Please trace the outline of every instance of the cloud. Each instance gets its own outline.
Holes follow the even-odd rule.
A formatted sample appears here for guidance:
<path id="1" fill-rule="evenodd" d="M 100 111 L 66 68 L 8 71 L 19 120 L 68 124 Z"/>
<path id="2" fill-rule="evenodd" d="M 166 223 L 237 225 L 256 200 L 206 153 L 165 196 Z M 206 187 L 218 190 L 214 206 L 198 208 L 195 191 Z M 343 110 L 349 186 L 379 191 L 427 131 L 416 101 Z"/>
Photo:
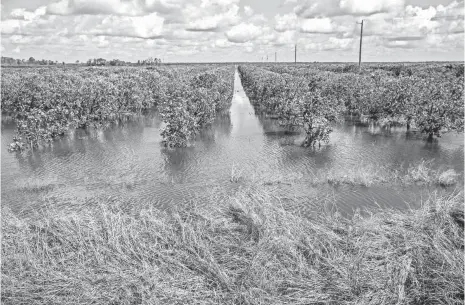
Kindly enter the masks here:
<path id="1" fill-rule="evenodd" d="M 461 20 L 455 20 L 450 23 L 447 29 L 447 32 L 452 33 L 463 33 L 464 31 L 464 21 L 463 19 Z"/>
<path id="2" fill-rule="evenodd" d="M 351 0 L 308 0 L 296 1 L 282 0 L 276 16 L 268 19 L 263 12 L 245 5 L 238 0 L 117 0 L 57 0 L 48 6 L 36 7 L 28 4 L 27 8 L 9 5 L 6 11 L 3 4 L 1 22 L 2 45 L 5 56 L 14 56 L 14 49 L 24 57 L 30 56 L 66 60 L 65 54 L 72 54 L 71 60 L 84 60 L 90 57 L 106 57 L 130 60 L 136 53 L 139 59 L 165 54 L 170 60 L 198 60 L 203 56 L 209 60 L 219 54 L 239 54 L 249 59 L 255 56 L 246 52 L 263 52 L 277 48 L 284 59 L 285 50 L 293 57 L 293 46 L 296 42 L 299 48 L 318 52 L 322 57 L 325 51 L 330 51 L 335 60 L 345 59 L 335 54 L 357 54 L 360 26 L 355 23 L 364 18 L 364 56 L 385 58 L 409 50 L 426 54 L 460 54 L 464 47 L 464 10 L 463 1 L 454 1 L 448 4 L 426 7 L 405 5 L 404 0 L 374 0 L 370 2 Z M 312 52 L 305 52 L 309 59 Z"/>
<path id="3" fill-rule="evenodd" d="M 384 45 L 385 47 L 390 48 L 402 48 L 406 49 L 415 47 L 415 43 L 414 45 L 411 41 L 403 40 L 388 40 Z"/>
<path id="4" fill-rule="evenodd" d="M 211 1 L 213 0 L 202 0 L 200 7 L 193 4 L 188 5 L 183 10 L 183 14 L 186 25 L 186 30 L 191 31 L 211 31 L 209 32 L 219 31 L 229 26 L 237 24 L 240 20 L 239 13 L 239 6 L 234 2 L 239 2 L 235 0 Z"/>
<path id="5" fill-rule="evenodd" d="M 9 20 L 5 20 L 1 22 L 1 33 L 4 34 L 12 34 L 17 33 L 21 31 L 22 25 L 20 21 L 18 20 L 11 19 Z"/>
<path id="6" fill-rule="evenodd" d="M 274 29 L 279 32 L 282 32 L 296 29 L 296 26 L 298 22 L 298 20 L 297 16 L 293 13 L 288 13 L 290 14 L 279 15 L 279 14 L 275 16 L 275 24 Z"/>
<path id="7" fill-rule="evenodd" d="M 247 21 L 247 22 L 257 24 L 261 24 L 263 25 L 267 23 L 268 21 L 268 19 L 262 14 L 254 14 L 254 15 L 248 18 Z"/>
<path id="8" fill-rule="evenodd" d="M 110 36 L 135 37 L 147 39 L 161 37 L 164 29 L 164 19 L 155 12 L 142 16 L 99 15 L 56 16 L 45 15 L 31 20 L 8 19 L 1 22 L 2 35 L 51 36 L 66 36 L 79 35 Z"/>
<path id="9" fill-rule="evenodd" d="M 202 19 L 194 21 L 188 24 L 186 30 L 191 31 L 215 31 L 219 29 L 219 25 L 221 18 L 221 17 L 212 16 L 210 17 L 206 17 Z"/>
<path id="10" fill-rule="evenodd" d="M 13 19 L 24 20 L 30 21 L 38 18 L 41 16 L 45 15 L 46 11 L 46 8 L 47 7 L 43 6 L 38 8 L 33 12 L 27 11 L 26 9 L 22 8 L 13 9 L 11 12 L 9 17 Z"/>
<path id="11" fill-rule="evenodd" d="M 230 47 L 235 45 L 228 40 L 223 38 L 221 39 L 217 39 L 212 45 L 212 47 L 225 48 L 227 48 Z"/>
<path id="12" fill-rule="evenodd" d="M 237 43 L 242 43 L 247 42 L 253 40 L 258 37 L 262 34 L 262 31 L 260 27 L 253 25 L 255 24 L 246 23 L 242 23 L 233 27 L 228 31 L 226 32 L 226 36 L 229 41 Z"/>
<path id="13" fill-rule="evenodd" d="M 66 15 L 91 14 L 91 15 L 102 14 L 111 14 L 134 15 L 138 9 L 136 1 L 107 0 L 61 0 L 57 2 L 52 3 L 47 6 L 47 14 Z"/>
<path id="14" fill-rule="evenodd" d="M 294 9 L 295 14 L 300 17 L 305 18 L 325 17 L 332 16 L 351 15 L 364 16 L 375 14 L 375 13 L 399 11 L 403 9 L 405 4 L 404 0 L 372 0 L 368 1 L 364 0 L 307 0 L 302 4 L 298 5 Z"/>
<path id="15" fill-rule="evenodd" d="M 105 48 L 109 46 L 110 45 L 110 41 L 105 38 L 107 37 L 101 36 L 97 36 L 99 37 L 94 37 L 92 40 L 92 42 L 96 44 L 98 48 Z"/>
<path id="16" fill-rule="evenodd" d="M 296 36 L 295 31 L 287 31 L 285 32 L 281 32 L 277 34 L 275 38 L 273 43 L 277 46 L 290 45 L 294 44 L 296 41 Z"/>
<path id="17" fill-rule="evenodd" d="M 407 6 L 402 14 L 395 17 L 389 14 L 376 14 L 365 19 L 364 36 L 403 37 L 412 37 L 412 40 L 418 40 L 420 37 L 423 38 L 430 34 L 437 33 L 442 33 L 444 34 L 458 32 L 463 32 L 463 20 L 457 19 L 449 20 L 438 18 L 438 16 L 443 16 L 444 12 L 455 13 L 457 17 L 461 14 L 460 10 L 450 9 L 455 7 L 455 2 L 446 7 L 441 6 L 424 9 L 420 7 Z M 455 15 L 448 15 L 453 17 Z"/>
<path id="18" fill-rule="evenodd" d="M 350 49 L 354 47 L 355 40 L 351 38 L 343 38 L 341 39 L 333 37 L 329 37 L 328 39 L 323 41 L 317 42 L 310 42 L 305 44 L 304 47 L 307 50 L 321 51 L 342 50 L 346 50 Z"/>
<path id="19" fill-rule="evenodd" d="M 85 14 L 94 15 L 103 14 L 107 15 L 111 14 L 127 16 L 140 16 L 149 13 L 157 12 L 163 14 L 169 14 L 177 10 L 179 11 L 182 5 L 182 0 L 62 0 L 49 4 L 46 8 L 46 13 L 54 15 L 80 15 Z"/>
<path id="20" fill-rule="evenodd" d="M 388 41 L 413 41 L 422 40 L 425 38 L 421 36 L 399 36 L 397 37 L 388 37 Z"/>
<path id="21" fill-rule="evenodd" d="M 254 13 L 253 9 L 249 6 L 244 6 L 244 12 L 247 17 L 251 17 Z"/>
<path id="22" fill-rule="evenodd" d="M 363 0 L 340 0 L 339 5 L 340 11 L 348 14 L 355 15 L 369 15 L 377 13 L 385 12 L 400 11 L 404 8 L 405 2 L 404 0 L 373 0 L 369 1 Z"/>
<path id="23" fill-rule="evenodd" d="M 107 16 L 102 20 L 93 26 L 84 26 L 80 31 L 79 29 L 79 25 L 76 27 L 79 31 L 79 34 L 88 34 L 100 36 L 113 36 L 132 37 L 148 39 L 149 38 L 157 38 L 161 37 L 163 28 L 164 18 L 159 16 L 156 12 L 148 15 L 135 17 L 111 15 Z"/>
<path id="24" fill-rule="evenodd" d="M 301 32 L 310 33 L 332 33 L 335 31 L 335 27 L 333 23 L 330 18 L 315 18 L 311 19 L 307 19 L 305 20 L 301 23 L 300 30 Z"/>

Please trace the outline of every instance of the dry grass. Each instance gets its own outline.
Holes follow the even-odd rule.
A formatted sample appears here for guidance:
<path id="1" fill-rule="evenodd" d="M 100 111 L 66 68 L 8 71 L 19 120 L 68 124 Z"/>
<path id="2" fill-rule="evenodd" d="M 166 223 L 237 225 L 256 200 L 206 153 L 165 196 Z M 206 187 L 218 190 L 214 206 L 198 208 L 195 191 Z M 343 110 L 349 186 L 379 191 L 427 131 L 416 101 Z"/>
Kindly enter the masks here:
<path id="1" fill-rule="evenodd" d="M 391 177 L 392 173 L 382 166 L 376 166 L 372 164 L 364 165 L 349 167 L 345 167 L 339 170 L 331 169 L 321 174 L 318 181 L 325 181 L 329 183 L 334 185 L 343 184 L 360 185 L 365 186 L 370 186 L 374 184 L 378 184 L 382 183 L 391 182 Z"/>
<path id="2" fill-rule="evenodd" d="M 48 178 L 44 179 L 44 178 L 40 179 L 36 178 L 31 178 L 27 179 L 23 179 L 15 181 L 15 184 L 19 192 L 27 192 L 38 193 L 51 191 L 57 187 L 60 186 L 60 181 L 56 178 Z"/>
<path id="3" fill-rule="evenodd" d="M 341 218 L 337 213 L 323 213 L 310 220 L 289 211 L 267 193 L 256 190 L 252 192 L 243 191 L 225 202 L 195 203 L 170 212 L 147 208 L 124 209 L 124 203 L 102 201 L 78 212 L 48 210 L 41 218 L 20 219 L 4 208 L 2 218 L 2 287 L 1 298 L 3 304 L 462 304 L 464 279 L 463 204 L 463 192 L 445 197 L 430 198 L 421 209 L 413 211 L 385 211 L 366 217 L 355 215 L 350 219 Z"/>
<path id="4" fill-rule="evenodd" d="M 320 171 L 315 177 L 315 183 L 329 183 L 335 185 L 344 184 L 359 185 L 368 187 L 372 185 L 382 184 L 403 185 L 412 185 L 410 184 L 451 186 L 457 184 L 461 175 L 457 173 L 453 169 L 441 170 L 433 169 L 433 164 L 423 160 L 417 163 L 412 164 L 405 170 L 394 170 L 382 165 L 368 164 L 362 164 L 351 167 L 347 166 L 341 169 L 336 169 L 332 168 L 324 171 Z"/>
<path id="5" fill-rule="evenodd" d="M 248 170 L 237 165 L 233 165 L 231 169 L 230 182 L 248 182 L 252 184 L 272 185 L 281 184 L 292 184 L 298 181 L 305 180 L 314 185 L 328 184 L 337 185 L 345 184 L 368 187 L 381 184 L 396 185 L 452 186 L 457 184 L 462 179 L 462 175 L 458 173 L 453 169 L 440 170 L 434 168 L 432 161 L 423 161 L 411 164 L 406 169 L 392 169 L 392 167 L 379 164 L 360 164 L 351 166 L 347 165 L 339 168 L 331 167 L 316 170 L 312 173 L 307 173 L 295 172 L 284 174 L 277 171 L 272 171 L 260 172 L 254 169 Z"/>
<path id="6" fill-rule="evenodd" d="M 451 186 L 456 184 L 459 176 L 453 169 L 448 169 L 450 170 L 445 171 L 439 175 L 438 180 L 438 184 L 442 185 L 443 186 Z"/>
<path id="7" fill-rule="evenodd" d="M 243 173 L 245 169 L 241 168 L 233 163 L 231 167 L 230 182 L 238 183 L 239 182 L 244 179 Z"/>

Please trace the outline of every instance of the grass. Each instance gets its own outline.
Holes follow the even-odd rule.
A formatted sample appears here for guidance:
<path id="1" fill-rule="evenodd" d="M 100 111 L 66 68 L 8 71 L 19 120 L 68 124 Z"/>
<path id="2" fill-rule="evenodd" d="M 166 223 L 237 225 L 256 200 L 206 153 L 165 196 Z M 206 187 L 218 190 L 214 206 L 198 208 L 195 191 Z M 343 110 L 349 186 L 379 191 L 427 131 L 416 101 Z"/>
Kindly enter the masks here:
<path id="1" fill-rule="evenodd" d="M 443 186 L 449 186 L 454 185 L 457 183 L 458 177 L 459 175 L 453 169 L 449 169 L 449 170 L 443 172 L 439 175 L 438 179 L 438 183 Z"/>
<path id="2" fill-rule="evenodd" d="M 335 186 L 343 184 L 368 187 L 381 184 L 406 186 L 413 185 L 436 186 L 453 186 L 460 182 L 462 175 L 458 173 L 453 169 L 434 169 L 431 161 L 425 161 L 421 161 L 410 165 L 405 169 L 393 169 L 389 166 L 373 164 L 360 164 L 351 166 L 347 165 L 338 168 L 332 167 L 319 169 L 309 174 L 305 173 L 294 172 L 286 174 L 271 172 L 259 172 L 255 170 L 251 171 L 232 165 L 230 182 L 248 181 L 254 184 L 272 185 L 279 184 L 291 184 L 300 180 L 306 180 L 313 185 L 329 184 Z"/>
<path id="3" fill-rule="evenodd" d="M 243 172 L 244 170 L 240 168 L 233 163 L 231 167 L 230 180 L 230 182 L 237 183 L 244 179 L 243 174 Z"/>
<path id="4" fill-rule="evenodd" d="M 341 169 L 336 169 L 332 168 L 322 173 L 320 173 L 320 177 L 318 177 L 317 181 L 325 181 L 333 185 L 345 184 L 367 186 L 367 187 L 376 184 L 385 183 L 393 180 L 388 170 L 381 166 L 376 166 L 372 164 L 366 165 L 361 165 L 350 167 L 345 167 Z"/>
<path id="5" fill-rule="evenodd" d="M 162 211 L 148 207 L 129 207 L 122 202 L 101 200 L 81 210 L 73 212 L 50 208 L 38 217 L 20 219 L 5 208 L 2 209 L 2 304 L 463 304 L 464 266 L 463 191 L 444 197 L 432 197 L 418 210 L 402 211 L 388 210 L 362 217 L 358 213 L 348 220 L 337 213 L 322 212 L 310 219 L 303 217 L 263 191 L 250 191 L 244 190 L 224 201 L 198 202 L 169 211 Z"/>
<path id="6" fill-rule="evenodd" d="M 367 164 L 367 165 L 362 164 L 351 167 L 345 167 L 342 169 L 336 169 L 332 168 L 323 172 L 317 177 L 316 181 L 320 183 L 327 182 L 334 185 L 343 184 L 359 185 L 368 187 L 372 185 L 379 184 L 408 185 L 414 184 L 419 185 L 451 186 L 458 183 L 460 175 L 453 169 L 442 170 L 438 169 L 433 169 L 432 162 L 422 161 L 409 165 L 406 170 L 394 170 L 382 165 Z"/>
<path id="7" fill-rule="evenodd" d="M 55 189 L 56 187 L 60 186 L 59 180 L 56 178 L 45 178 L 40 179 L 36 178 L 29 178 L 27 179 L 23 179 L 15 181 L 15 183 L 19 192 L 39 193 L 51 191 Z"/>

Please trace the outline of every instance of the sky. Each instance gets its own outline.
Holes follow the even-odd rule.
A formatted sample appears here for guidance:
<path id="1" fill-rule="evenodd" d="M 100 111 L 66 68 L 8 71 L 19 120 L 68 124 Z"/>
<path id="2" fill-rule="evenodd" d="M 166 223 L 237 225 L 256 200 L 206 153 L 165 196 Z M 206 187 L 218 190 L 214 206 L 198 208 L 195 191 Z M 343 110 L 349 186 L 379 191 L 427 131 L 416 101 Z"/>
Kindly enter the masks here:
<path id="1" fill-rule="evenodd" d="M 30 57 L 68 62 L 85 61 L 91 58 L 117 59 L 134 62 L 152 57 L 159 58 L 164 62 L 247 62 L 276 61 L 294 61 L 294 46 L 297 46 L 297 60 L 311 62 L 358 62 L 360 38 L 360 23 L 363 19 L 363 34 L 362 61 L 372 62 L 395 61 L 464 61 L 464 0 L 259 0 L 45 0 L 1 0 L 1 56 L 26 59 Z"/>

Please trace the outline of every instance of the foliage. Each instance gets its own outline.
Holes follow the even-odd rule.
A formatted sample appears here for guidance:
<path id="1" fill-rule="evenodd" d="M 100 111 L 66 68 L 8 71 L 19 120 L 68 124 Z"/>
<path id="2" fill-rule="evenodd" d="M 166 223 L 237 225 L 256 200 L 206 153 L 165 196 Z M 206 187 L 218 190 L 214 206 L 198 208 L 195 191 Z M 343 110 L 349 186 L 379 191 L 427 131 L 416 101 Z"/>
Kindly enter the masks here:
<path id="1" fill-rule="evenodd" d="M 196 135 L 201 128 L 212 123 L 217 113 L 229 107 L 232 98 L 233 90 L 234 70 L 230 67 L 222 67 L 197 74 L 191 77 L 188 74 L 183 76 L 178 75 L 176 78 L 177 82 L 173 82 L 169 85 L 166 98 L 162 100 L 159 109 L 161 115 L 166 124 L 165 128 L 161 131 L 166 146 L 171 147 L 180 147 L 187 146 L 189 141 Z"/>
<path id="2" fill-rule="evenodd" d="M 167 126 L 162 132 L 166 146 L 185 146 L 200 128 L 212 122 L 216 113 L 229 106 L 232 96 L 234 70 L 230 67 L 212 68 L 208 66 L 193 67 L 181 66 L 174 68 L 157 67 L 153 69 L 139 68 L 99 68 L 95 67 L 66 69 L 32 68 L 27 70 L 7 69 L 2 70 L 1 90 L 2 96 L 2 112 L 12 115 L 16 121 L 18 134 L 9 148 L 11 151 L 24 149 L 28 147 L 37 148 L 41 144 L 50 143 L 57 137 L 62 135 L 70 128 L 104 127 L 119 120 L 140 114 L 149 109 L 159 106 L 159 110 Z"/>
<path id="3" fill-rule="evenodd" d="M 379 122 L 383 122 L 388 126 L 394 123 L 406 124 L 409 131 L 411 125 L 415 125 L 420 132 L 427 134 L 429 139 L 435 136 L 440 136 L 443 131 L 463 131 L 464 110 L 463 106 L 464 90 L 463 64 L 371 64 L 365 66 L 361 73 L 353 73 L 353 65 L 328 64 L 322 65 L 316 65 L 274 65 L 265 66 L 266 70 L 277 73 L 284 77 L 292 76 L 312 82 L 323 91 L 330 90 L 324 97 L 334 105 L 334 101 L 343 102 L 346 112 L 350 114 L 358 114 Z"/>
<path id="4" fill-rule="evenodd" d="M 125 116 L 139 113 L 143 110 L 157 105 L 159 96 L 160 85 L 167 81 L 157 73 L 136 69 L 123 69 L 115 70 L 111 73 L 105 70 L 92 68 L 67 70 L 57 69 L 35 68 L 26 70 L 7 69 L 2 71 L 2 112 L 11 114 L 16 119 L 18 134 L 17 140 L 10 147 L 11 151 L 27 147 L 37 147 L 42 143 L 50 142 L 56 137 L 63 134 L 70 127 L 84 128 L 90 126 L 101 126 L 115 121 Z"/>
<path id="5" fill-rule="evenodd" d="M 242 78 L 242 82 L 252 102 L 261 109 L 278 116 L 281 125 L 291 129 L 302 128 L 306 131 L 306 138 L 303 144 L 305 146 L 311 146 L 322 141 L 329 142 L 329 135 L 332 130 L 331 125 L 339 119 L 344 107 L 342 101 L 338 96 L 334 94 L 335 89 L 331 83 L 327 82 L 322 78 L 318 76 L 302 77 L 298 77 L 287 74 L 281 74 L 254 67 L 240 66 L 239 70 Z"/>

